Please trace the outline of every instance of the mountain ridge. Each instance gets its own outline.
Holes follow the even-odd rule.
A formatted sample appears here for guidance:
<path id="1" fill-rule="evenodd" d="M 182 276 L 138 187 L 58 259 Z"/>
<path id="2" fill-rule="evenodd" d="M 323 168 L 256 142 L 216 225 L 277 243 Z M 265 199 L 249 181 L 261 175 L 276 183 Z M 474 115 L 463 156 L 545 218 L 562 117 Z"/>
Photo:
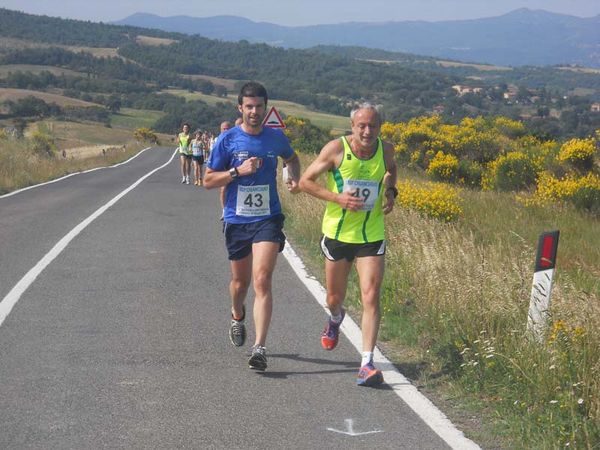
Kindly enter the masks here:
<path id="1" fill-rule="evenodd" d="M 201 18 L 182 16 L 162 17 L 147 13 L 136 13 L 112 24 L 132 25 L 191 34 L 199 34 L 208 38 L 232 41 L 244 40 L 289 48 L 307 48 L 319 45 L 351 45 L 473 62 L 515 66 L 572 64 L 600 68 L 600 15 L 587 18 L 524 8 L 520 8 L 503 15 L 485 18 L 435 22 L 419 21 L 353 22 L 332 24 L 289 27 L 266 22 L 256 22 L 239 16 L 225 15 Z M 347 33 L 348 27 L 353 27 L 355 32 Z"/>

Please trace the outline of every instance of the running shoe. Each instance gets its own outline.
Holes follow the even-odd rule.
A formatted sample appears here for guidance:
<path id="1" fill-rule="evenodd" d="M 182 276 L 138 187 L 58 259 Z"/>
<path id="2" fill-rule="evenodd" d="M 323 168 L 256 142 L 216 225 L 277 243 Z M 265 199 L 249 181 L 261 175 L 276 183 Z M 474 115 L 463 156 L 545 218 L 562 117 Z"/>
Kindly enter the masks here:
<path id="1" fill-rule="evenodd" d="M 248 362 L 249 368 L 260 371 L 265 371 L 267 367 L 267 363 L 266 350 L 264 346 L 256 345 L 252 347 L 252 352 Z"/>
<path id="2" fill-rule="evenodd" d="M 185 177 L 185 184 L 189 184 L 188 185 L 190 184 L 190 180 L 189 177 Z"/>
<path id="3" fill-rule="evenodd" d="M 333 322 L 330 317 L 328 320 L 324 330 L 321 335 L 321 343 L 322 347 L 326 350 L 333 350 L 337 345 L 339 337 L 339 328 L 345 316 L 345 311 L 342 307 L 341 312 L 342 318 L 340 322 L 338 323 Z"/>
<path id="4" fill-rule="evenodd" d="M 358 373 L 357 380 L 357 385 L 362 386 L 374 386 L 379 385 L 383 383 L 383 376 L 381 371 L 376 369 L 375 368 L 372 362 L 361 367 Z"/>
<path id="5" fill-rule="evenodd" d="M 233 345 L 239 347 L 244 345 L 246 337 L 246 331 L 244 322 L 245 316 L 245 305 L 243 311 L 243 317 L 239 320 L 234 319 L 232 313 L 231 326 L 230 324 L 229 336 L 231 341 Z"/>
<path id="6" fill-rule="evenodd" d="M 198 186 L 203 186 L 203 182 L 201 178 L 199 181 L 198 179 Z"/>
<path id="7" fill-rule="evenodd" d="M 187 183 L 186 182 L 186 178 L 187 177 L 183 176 L 181 182 L 183 184 Z"/>

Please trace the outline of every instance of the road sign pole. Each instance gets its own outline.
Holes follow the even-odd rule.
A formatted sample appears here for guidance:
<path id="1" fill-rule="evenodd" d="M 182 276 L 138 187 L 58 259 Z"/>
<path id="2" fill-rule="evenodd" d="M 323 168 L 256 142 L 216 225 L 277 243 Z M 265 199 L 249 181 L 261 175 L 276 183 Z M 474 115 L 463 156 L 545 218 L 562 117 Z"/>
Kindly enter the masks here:
<path id="1" fill-rule="evenodd" d="M 540 235 L 538 246 L 528 317 L 527 330 L 538 342 L 542 341 L 548 325 L 550 305 L 553 277 L 555 269 L 557 251 L 559 236 L 559 230 L 547 232 Z"/>

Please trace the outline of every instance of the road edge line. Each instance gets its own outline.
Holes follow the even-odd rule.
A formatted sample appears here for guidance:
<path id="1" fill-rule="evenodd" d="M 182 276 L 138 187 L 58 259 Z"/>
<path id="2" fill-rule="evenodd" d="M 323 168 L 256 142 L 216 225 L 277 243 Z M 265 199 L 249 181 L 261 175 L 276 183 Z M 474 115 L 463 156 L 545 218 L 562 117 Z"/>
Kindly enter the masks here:
<path id="1" fill-rule="evenodd" d="M 177 153 L 177 149 L 171 156 L 166 163 L 154 169 L 140 178 L 127 188 L 118 194 L 77 225 L 62 238 L 40 259 L 36 265 L 32 268 L 23 276 L 0 302 L 0 327 L 4 321 L 23 294 L 41 273 L 67 246 L 75 237 L 97 218 L 150 176 L 159 170 L 169 165 Z"/>
<path id="2" fill-rule="evenodd" d="M 470 450 L 480 449 L 479 445 L 469 439 L 426 397 L 385 357 L 378 347 L 375 347 L 374 360 L 382 371 L 387 384 L 438 436 L 452 448 L 458 450 Z M 317 302 L 327 311 L 326 300 L 326 290 L 316 278 L 309 275 L 303 262 L 287 241 L 282 253 L 300 280 L 311 293 Z M 362 350 L 362 335 L 359 327 L 353 319 L 347 315 L 340 328 L 360 354 Z"/>

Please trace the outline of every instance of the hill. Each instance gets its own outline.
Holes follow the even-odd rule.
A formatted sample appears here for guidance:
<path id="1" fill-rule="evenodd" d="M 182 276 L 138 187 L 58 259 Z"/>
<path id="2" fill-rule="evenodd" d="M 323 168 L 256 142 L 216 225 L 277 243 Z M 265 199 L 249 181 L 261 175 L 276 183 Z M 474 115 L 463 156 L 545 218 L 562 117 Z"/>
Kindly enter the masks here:
<path id="1" fill-rule="evenodd" d="M 0 9 L 0 25 L 11 24 L 0 28 L 0 65 L 36 69 L 17 74 L 6 69 L 0 79 L 0 87 L 47 91 L 99 104 L 113 110 L 123 107 L 166 112 L 155 124 L 158 131 L 170 132 L 192 116 L 202 121 L 197 126 L 213 127 L 221 117 L 230 119 L 236 110 L 226 99 L 245 80 L 259 80 L 268 87 L 271 99 L 297 103 L 312 111 L 347 117 L 353 104 L 367 100 L 383 105 L 387 121 L 401 121 L 424 115 L 437 114 L 450 123 L 457 123 L 465 117 L 484 115 L 504 115 L 525 120 L 542 137 L 560 138 L 576 136 L 586 137 L 600 127 L 600 114 L 594 111 L 600 96 L 600 77 L 597 73 L 544 67 L 512 68 L 466 64 L 381 50 L 353 47 L 317 47 L 309 49 L 288 49 L 245 41 L 231 42 L 140 28 L 36 16 Z M 186 101 L 169 94 L 172 89 L 209 95 L 216 102 Z M 55 75 L 57 68 L 70 70 L 69 75 Z M 40 71 L 39 66 L 47 66 L 51 71 Z M 105 47 L 110 40 L 115 47 Z"/>
<path id="2" fill-rule="evenodd" d="M 600 55 L 597 50 L 600 40 L 600 17 L 582 18 L 538 10 L 520 9 L 501 16 L 471 20 L 433 22 L 413 21 L 374 23 L 347 23 L 313 26 L 289 27 L 263 22 L 255 22 L 237 16 L 221 16 L 202 18 L 184 16 L 162 17 L 150 14 L 138 13 L 113 23 L 200 35 L 210 38 L 234 41 L 245 40 L 290 48 L 306 48 L 323 44 L 327 45 L 360 46 L 386 50 L 413 53 L 470 62 L 478 62 L 513 66 L 536 65 L 573 64 L 600 68 Z"/>

